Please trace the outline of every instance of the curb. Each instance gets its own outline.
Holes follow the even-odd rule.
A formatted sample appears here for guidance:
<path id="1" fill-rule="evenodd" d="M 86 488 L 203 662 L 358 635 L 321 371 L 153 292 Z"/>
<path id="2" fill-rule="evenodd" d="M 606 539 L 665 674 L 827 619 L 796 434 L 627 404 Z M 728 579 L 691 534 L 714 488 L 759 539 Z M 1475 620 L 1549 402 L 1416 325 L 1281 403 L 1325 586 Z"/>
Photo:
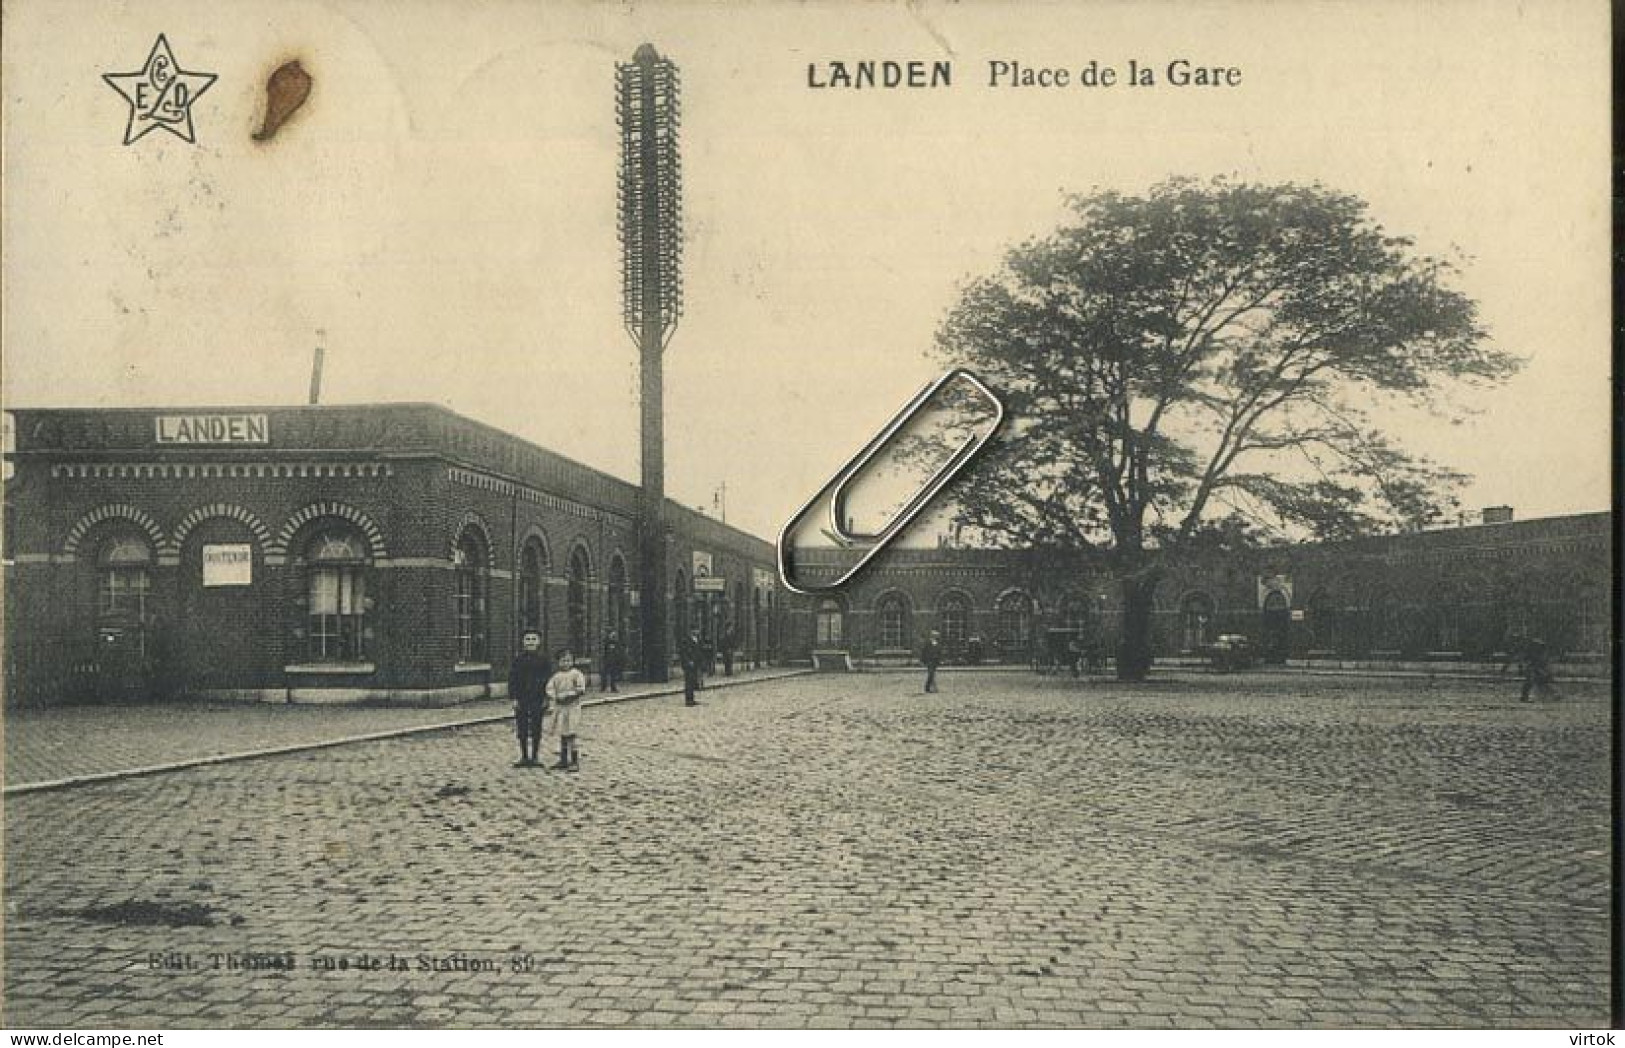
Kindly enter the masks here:
<path id="1" fill-rule="evenodd" d="M 0 797 L 10 797 L 151 776 L 195 768 L 318 750 L 359 743 L 399 738 L 512 720 L 511 711 L 430 725 L 422 725 L 325 740 L 226 754 L 219 754 L 109 772 L 93 773 L 61 779 L 7 786 L 0 790 Z M 724 679 L 708 681 L 703 690 L 709 691 L 773 681 L 813 674 L 811 668 L 782 671 L 748 679 Z M 684 688 L 677 686 L 630 694 L 582 700 L 584 707 L 628 702 L 683 694 Z"/>

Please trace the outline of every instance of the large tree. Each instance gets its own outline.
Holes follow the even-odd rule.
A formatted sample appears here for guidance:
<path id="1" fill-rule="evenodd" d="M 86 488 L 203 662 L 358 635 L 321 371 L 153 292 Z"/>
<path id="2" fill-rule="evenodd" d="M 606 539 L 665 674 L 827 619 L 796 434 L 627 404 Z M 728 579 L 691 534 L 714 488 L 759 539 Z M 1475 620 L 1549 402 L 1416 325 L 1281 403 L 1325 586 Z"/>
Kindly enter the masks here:
<path id="1" fill-rule="evenodd" d="M 1441 395 L 1460 380 L 1496 381 L 1512 373 L 1518 361 L 1490 347 L 1471 300 L 1447 286 L 1454 269 L 1375 224 L 1362 200 L 1316 185 L 1253 185 L 1176 179 L 1141 196 L 1102 192 L 1070 198 L 1070 218 L 1056 232 L 1011 249 L 1000 271 L 971 282 L 939 330 L 937 351 L 946 362 L 972 369 L 1002 397 L 1010 420 L 997 441 L 954 490 L 959 521 L 991 544 L 1097 554 L 1121 582 L 1123 610 L 1118 676 L 1138 680 L 1150 669 L 1152 600 L 1167 559 L 1198 544 L 1241 542 L 1264 536 L 1334 538 L 1430 520 L 1451 504 L 1460 476 L 1408 453 L 1374 424 L 1372 408 L 1392 397 L 1438 408 Z"/>

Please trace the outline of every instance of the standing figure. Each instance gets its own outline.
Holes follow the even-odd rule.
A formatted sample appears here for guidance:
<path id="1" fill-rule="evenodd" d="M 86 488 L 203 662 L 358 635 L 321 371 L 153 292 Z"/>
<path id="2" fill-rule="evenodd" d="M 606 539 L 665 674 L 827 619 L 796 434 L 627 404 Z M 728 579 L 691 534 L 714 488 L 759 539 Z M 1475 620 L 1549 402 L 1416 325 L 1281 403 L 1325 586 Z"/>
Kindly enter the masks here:
<path id="1" fill-rule="evenodd" d="M 547 695 L 556 705 L 554 729 L 560 740 L 560 758 L 556 768 L 573 772 L 579 770 L 579 753 L 576 743 L 581 703 L 587 689 L 586 678 L 580 670 L 575 668 L 572 654 L 566 650 L 560 656 L 559 667 L 547 684 Z"/>
<path id="2" fill-rule="evenodd" d="M 624 668 L 624 649 L 617 632 L 612 630 L 607 634 L 603 648 L 603 661 L 600 682 L 600 690 L 613 693 L 618 692 L 618 683 Z"/>
<path id="3" fill-rule="evenodd" d="M 737 638 L 734 626 L 730 623 L 724 630 L 721 637 L 723 669 L 724 675 L 731 677 L 733 672 L 734 650 Z"/>
<path id="4" fill-rule="evenodd" d="M 685 706 L 695 706 L 699 704 L 694 695 L 699 686 L 700 662 L 704 655 L 704 648 L 697 629 L 690 631 L 689 635 L 680 642 L 679 651 L 683 674 Z"/>
<path id="5" fill-rule="evenodd" d="M 539 745 L 547 704 L 546 688 L 553 669 L 549 661 L 540 651 L 541 637 L 536 630 L 526 630 L 522 637 L 522 649 L 511 661 L 508 679 L 508 692 L 514 704 L 516 732 L 522 752 L 514 767 L 533 766 L 537 763 Z"/>
<path id="6" fill-rule="evenodd" d="M 920 660 L 927 670 L 924 691 L 928 693 L 933 693 L 937 691 L 936 682 L 936 673 L 941 661 L 941 649 L 939 632 L 934 630 L 929 633 L 929 638 L 920 652 Z"/>
<path id="7" fill-rule="evenodd" d="M 1530 701 L 1532 693 L 1536 699 L 1557 698 L 1553 686 L 1547 644 L 1537 637 L 1521 637 L 1513 643 L 1507 661 L 1500 667 L 1503 674 L 1513 662 L 1519 663 L 1522 677 L 1520 701 Z"/>
<path id="8" fill-rule="evenodd" d="M 1067 665 L 1073 678 L 1079 678 L 1082 674 L 1087 656 L 1084 642 L 1081 635 L 1072 637 L 1067 646 Z"/>

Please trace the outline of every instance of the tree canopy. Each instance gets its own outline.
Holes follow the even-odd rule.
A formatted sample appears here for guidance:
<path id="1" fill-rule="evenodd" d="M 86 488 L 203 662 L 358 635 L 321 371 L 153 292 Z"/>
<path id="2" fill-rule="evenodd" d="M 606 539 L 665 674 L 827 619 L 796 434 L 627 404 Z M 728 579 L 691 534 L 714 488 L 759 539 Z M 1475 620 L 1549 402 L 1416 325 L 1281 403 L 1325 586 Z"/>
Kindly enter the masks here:
<path id="1" fill-rule="evenodd" d="M 1138 196 L 1106 191 L 1070 198 L 1070 219 L 1054 232 L 1011 249 L 1001 270 L 972 281 L 940 327 L 936 351 L 946 362 L 971 369 L 1002 397 L 1010 419 L 1002 436 L 954 492 L 960 522 L 996 544 L 1099 551 L 1125 576 L 1154 582 L 1158 554 L 1199 543 L 1248 541 L 1263 534 L 1333 539 L 1426 520 L 1449 505 L 1460 476 L 1415 456 L 1372 421 L 1371 407 L 1386 397 L 1430 404 L 1457 381 L 1498 381 L 1514 372 L 1518 360 L 1489 346 L 1472 300 L 1450 287 L 1451 264 L 1416 253 L 1412 240 L 1383 231 L 1360 199 L 1316 185 L 1255 185 L 1175 179 Z"/>

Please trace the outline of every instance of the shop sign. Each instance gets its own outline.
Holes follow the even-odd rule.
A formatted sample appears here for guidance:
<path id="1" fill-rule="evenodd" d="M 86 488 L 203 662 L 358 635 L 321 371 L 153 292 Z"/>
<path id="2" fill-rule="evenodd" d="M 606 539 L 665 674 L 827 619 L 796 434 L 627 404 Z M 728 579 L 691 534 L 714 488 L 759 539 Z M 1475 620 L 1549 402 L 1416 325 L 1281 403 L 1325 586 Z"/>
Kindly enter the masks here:
<path id="1" fill-rule="evenodd" d="M 202 548 L 203 587 L 234 586 L 252 585 L 252 547 L 248 544 L 206 544 Z"/>

